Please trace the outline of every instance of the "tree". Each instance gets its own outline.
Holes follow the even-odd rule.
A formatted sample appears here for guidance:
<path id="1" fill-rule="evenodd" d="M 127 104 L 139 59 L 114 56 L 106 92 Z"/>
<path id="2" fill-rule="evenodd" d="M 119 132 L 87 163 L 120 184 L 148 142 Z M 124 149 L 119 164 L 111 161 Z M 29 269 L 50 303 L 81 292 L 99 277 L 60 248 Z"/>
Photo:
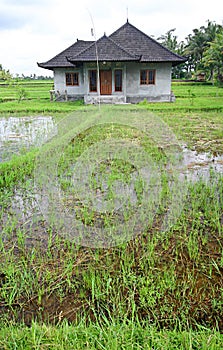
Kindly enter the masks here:
<path id="1" fill-rule="evenodd" d="M 222 26 L 208 20 L 207 22 L 207 26 L 202 26 L 198 29 L 194 29 L 193 34 L 189 34 L 187 38 L 186 37 L 187 44 L 185 45 L 185 49 L 184 54 L 189 57 L 188 61 L 190 62 L 190 69 L 196 73 L 203 72 L 210 78 L 212 77 L 212 65 L 208 65 L 204 63 L 204 56 L 206 51 L 210 46 L 211 42 L 215 40 L 216 35 L 222 32 Z"/>
<path id="2" fill-rule="evenodd" d="M 184 42 L 182 41 L 178 43 L 177 37 L 174 33 L 176 29 L 175 28 L 168 31 L 167 31 L 165 35 L 163 35 L 157 39 L 161 44 L 171 51 L 176 53 L 182 56 L 184 55 Z M 181 64 L 175 67 L 173 67 L 172 72 L 172 77 L 175 78 L 185 78 L 187 75 L 187 65 L 184 63 Z"/>
<path id="3" fill-rule="evenodd" d="M 10 80 L 12 79 L 12 75 L 10 73 L 8 69 L 6 72 L 5 68 L 4 70 L 2 64 L 0 64 L 0 80 L 5 80 L 3 81 Z"/>
<path id="4" fill-rule="evenodd" d="M 177 36 L 172 34 L 175 32 L 176 28 L 172 29 L 171 29 L 164 35 L 163 35 L 157 39 L 161 44 L 170 50 L 174 52 L 176 52 L 176 51 L 178 48 Z"/>
<path id="5" fill-rule="evenodd" d="M 209 47 L 205 50 L 204 55 L 204 66 L 209 68 L 212 72 L 211 77 L 212 81 L 215 77 L 215 79 L 220 82 L 223 83 L 223 30 L 215 36 L 214 40 L 210 43 Z"/>

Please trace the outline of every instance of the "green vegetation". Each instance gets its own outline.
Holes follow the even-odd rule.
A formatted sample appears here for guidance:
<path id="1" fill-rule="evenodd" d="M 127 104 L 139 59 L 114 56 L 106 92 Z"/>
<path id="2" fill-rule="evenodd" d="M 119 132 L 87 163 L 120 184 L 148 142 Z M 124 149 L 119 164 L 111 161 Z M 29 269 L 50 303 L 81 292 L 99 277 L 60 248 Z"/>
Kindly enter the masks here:
<path id="1" fill-rule="evenodd" d="M 53 82 L 48 80 L 44 81 L 31 81 L 21 80 L 18 82 L 14 81 L 9 84 L 0 83 L 0 113 L 26 113 L 47 113 L 51 112 L 56 113 L 68 113 L 73 111 L 78 106 L 83 105 L 83 101 L 60 103 L 62 102 L 50 102 L 50 96 L 49 91 L 52 87 Z M 176 97 L 176 103 L 141 103 L 146 105 L 147 110 L 165 112 L 174 111 L 174 113 L 203 111 L 206 112 L 221 112 L 223 109 L 223 89 L 210 83 L 202 83 L 186 82 L 182 83 L 176 82 L 172 82 L 172 90 Z"/>
<path id="2" fill-rule="evenodd" d="M 53 80 L 29 80 L 15 79 L 11 79 L 9 80 L 0 82 L 0 93 L 1 101 L 4 102 L 18 100 L 18 90 L 23 89 L 27 94 L 24 99 L 49 100 L 49 90 L 53 88 Z"/>
<path id="3" fill-rule="evenodd" d="M 72 112 L 75 108 L 75 106 L 79 106 L 83 104 L 80 100 L 75 103 L 64 103 L 56 102 L 50 103 L 50 95 L 49 91 L 53 88 L 53 80 L 31 80 L 13 79 L 7 82 L 0 82 L 0 113 L 12 114 L 17 113 L 29 114 L 30 113 L 48 113 L 50 112 L 55 113 L 59 113 L 63 112 L 67 113 Z"/>
<path id="4" fill-rule="evenodd" d="M 223 238 L 222 223 L 223 201 L 223 176 L 210 170 L 210 181 L 199 180 L 189 184 L 187 196 L 178 219 L 165 233 L 160 229 L 168 207 L 168 196 L 171 189 L 167 176 L 162 176 L 162 196 L 153 221 L 149 223 L 144 231 L 129 242 L 109 249 L 82 247 L 65 238 L 44 220 L 40 213 L 31 212 L 35 198 L 35 185 L 34 178 L 35 158 L 41 150 L 33 149 L 28 153 L 0 165 L 0 229 L 2 233 L 0 239 L 0 349 L 204 349 L 223 349 L 223 288 L 222 284 L 223 270 Z M 135 106 L 119 106 L 101 107 L 101 113 L 107 109 L 111 114 L 126 113 L 131 118 L 152 111 L 169 125 L 180 141 L 199 151 L 209 151 L 213 154 L 223 153 L 223 90 L 213 85 L 172 83 L 177 102 L 170 104 L 151 104 L 145 103 Z M 96 125 L 84 131 L 69 143 L 58 163 L 58 175 L 63 191 L 69 190 L 70 183 L 69 164 L 96 142 L 120 137 L 143 147 L 158 162 L 165 163 L 165 150 L 152 147 L 150 139 L 134 128 Z M 55 103 L 43 98 L 38 99 L 37 94 L 30 100 L 17 100 L 0 103 L 1 116 L 22 113 L 27 114 L 48 112 L 59 121 L 69 112 L 76 110 L 82 120 L 99 113 L 97 107 L 81 106 L 70 103 Z M 108 163 L 102 161 L 98 166 L 98 171 L 112 182 L 116 181 L 129 182 L 129 175 L 135 168 L 120 160 Z M 97 217 L 96 212 L 88 209 L 83 203 L 73 202 L 67 196 L 67 204 L 75 204 L 79 211 L 79 218 L 87 225 L 112 224 L 113 216 Z M 20 202 L 22 192 L 24 221 L 14 210 L 15 201 Z M 91 184 L 98 190 L 98 179 L 94 177 Z M 140 182 L 137 189 L 138 201 L 142 190 Z M 8 87 L 0 87 L 0 92 Z M 48 85 L 45 89 L 47 97 Z"/>
<path id="5" fill-rule="evenodd" d="M 9 71 L 10 70 L 7 70 L 3 69 L 2 64 L 0 64 L 0 81 L 6 81 L 11 79 L 12 77 Z"/>
<path id="6" fill-rule="evenodd" d="M 220 333 L 202 328 L 198 332 L 188 331 L 184 331 L 180 332 L 175 330 L 169 331 L 165 330 L 159 331 L 155 328 L 139 322 L 121 322 L 119 323 L 110 321 L 108 324 L 103 325 L 98 322 L 92 322 L 87 326 L 82 322 L 76 327 L 69 325 L 65 322 L 56 327 L 45 325 L 41 326 L 36 323 L 32 323 L 31 327 L 15 327 L 11 326 L 0 329 L 0 345 L 2 350 L 27 349 L 25 350 L 38 349 L 48 349 L 52 350 L 56 349 L 65 350 L 83 349 L 85 350 L 102 349 L 117 350 L 124 349 L 147 350 L 161 350 L 165 349 L 178 350 L 198 349 L 205 350 L 222 350 L 222 337 Z"/>
<path id="7" fill-rule="evenodd" d="M 177 37 L 174 33 L 175 29 L 169 30 L 166 34 L 157 39 L 165 46 L 172 51 L 183 56 L 187 57 L 187 61 L 185 63 L 173 68 L 173 78 L 182 78 L 191 79 L 192 75 L 195 80 L 197 75 L 201 73 L 204 74 L 204 79 L 208 81 L 214 81 L 221 85 L 223 81 L 223 57 L 222 46 L 223 26 L 214 22 L 208 20 L 206 25 L 193 29 L 193 33 L 188 35 L 185 39 L 185 41 L 178 42 Z"/>

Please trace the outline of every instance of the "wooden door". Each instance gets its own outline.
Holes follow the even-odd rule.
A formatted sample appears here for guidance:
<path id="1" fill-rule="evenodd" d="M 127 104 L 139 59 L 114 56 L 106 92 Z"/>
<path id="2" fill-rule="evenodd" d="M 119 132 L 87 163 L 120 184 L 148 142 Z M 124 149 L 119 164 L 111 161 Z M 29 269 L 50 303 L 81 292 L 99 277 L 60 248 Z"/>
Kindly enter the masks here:
<path id="1" fill-rule="evenodd" d="M 111 95 L 112 93 L 112 71 L 110 70 L 104 70 L 100 71 L 100 94 L 103 95 Z"/>

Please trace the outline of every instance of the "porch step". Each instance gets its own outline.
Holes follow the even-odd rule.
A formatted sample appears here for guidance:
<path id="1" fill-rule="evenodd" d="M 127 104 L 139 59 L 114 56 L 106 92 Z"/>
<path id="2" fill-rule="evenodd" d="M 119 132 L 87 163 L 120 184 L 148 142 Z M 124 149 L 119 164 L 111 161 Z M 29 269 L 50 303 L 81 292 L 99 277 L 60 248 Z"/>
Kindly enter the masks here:
<path id="1" fill-rule="evenodd" d="M 102 104 L 122 104 L 126 103 L 126 99 L 124 95 L 120 96 L 112 95 L 108 95 L 92 96 L 88 95 L 84 97 L 84 100 L 85 104 L 98 104 L 100 100 L 101 105 Z"/>

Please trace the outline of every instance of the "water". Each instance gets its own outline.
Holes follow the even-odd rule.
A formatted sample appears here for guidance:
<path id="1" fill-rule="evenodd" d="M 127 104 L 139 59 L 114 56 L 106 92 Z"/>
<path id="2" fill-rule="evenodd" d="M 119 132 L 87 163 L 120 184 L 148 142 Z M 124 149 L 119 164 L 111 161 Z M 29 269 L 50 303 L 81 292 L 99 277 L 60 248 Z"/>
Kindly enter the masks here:
<path id="1" fill-rule="evenodd" d="M 180 163 L 178 168 L 177 173 L 183 181 L 195 182 L 201 179 L 206 183 L 210 181 L 210 169 L 216 173 L 223 174 L 223 155 L 212 155 L 209 153 L 198 153 L 195 151 L 190 150 L 186 147 L 182 147 L 182 159 Z M 12 206 L 12 211 L 18 215 L 23 222 L 30 218 L 34 212 L 38 213 L 37 216 L 41 214 L 38 205 L 39 200 L 39 196 L 38 190 L 31 182 L 29 186 L 24 189 L 17 189 L 14 196 Z M 126 193 L 126 188 L 120 181 L 120 184 L 117 180 L 114 184 L 116 193 L 118 193 L 122 199 L 128 194 L 131 198 L 131 201 L 135 203 L 137 201 L 135 192 L 133 188 L 131 189 L 130 193 Z M 98 206 L 99 211 L 103 208 L 100 208 L 100 198 L 98 199 L 95 193 L 95 202 Z M 121 205 L 119 202 L 115 204 L 120 207 Z M 117 201 L 120 199 L 118 196 Z M 103 185 L 106 187 L 106 184 Z"/>
<path id="2" fill-rule="evenodd" d="M 10 159 L 13 154 L 20 154 L 28 150 L 32 147 L 39 147 L 45 143 L 57 133 L 57 128 L 52 116 L 36 116 L 30 117 L 18 117 L 0 118 L 0 163 Z M 208 177 L 211 168 L 216 172 L 223 173 L 223 155 L 212 154 L 208 153 L 200 153 L 188 149 L 186 145 L 182 147 L 181 153 L 180 172 L 189 179 L 195 179 L 199 177 Z"/>
<path id="3" fill-rule="evenodd" d="M 39 147 L 48 141 L 57 134 L 57 127 L 52 117 L 44 116 L 37 116 L 33 117 L 18 117 L 0 118 L 0 163 L 10 159 L 13 154 L 21 154 L 33 147 Z M 15 193 L 10 208 L 11 212 L 17 217 L 17 226 L 23 225 L 27 226 L 27 232 L 29 232 L 33 240 L 34 238 L 32 233 L 35 229 L 35 235 L 41 237 L 44 230 L 40 223 L 44 218 L 39 206 L 40 193 L 31 180 L 30 185 L 26 184 L 26 188 L 16 188 Z M 195 182 L 200 179 L 210 182 L 210 170 L 223 175 L 223 155 L 207 153 L 201 153 L 188 149 L 186 145 L 180 150 L 180 161 L 177 166 L 177 174 L 182 177 L 182 181 L 187 180 Z M 126 187 L 120 182 L 116 181 L 115 186 L 115 190 L 120 196 L 124 198 L 126 194 Z M 11 220 L 11 216 L 6 213 L 0 226 L 0 232 Z M 131 200 L 136 205 L 137 199 L 133 188 L 130 188 L 130 194 Z M 115 206 L 121 206 L 122 203 L 117 202 Z M 100 212 L 100 200 L 97 204 Z M 106 183 L 104 185 L 106 190 Z"/>
<path id="4" fill-rule="evenodd" d="M 207 152 L 202 152 L 202 153 L 188 149 L 185 145 L 182 149 L 182 158 L 180 166 L 180 173 L 185 176 L 187 180 L 195 182 L 200 179 L 204 180 L 209 181 L 210 175 L 210 170 L 216 173 L 223 174 L 223 155 L 218 154 L 214 154 Z"/>
<path id="5" fill-rule="evenodd" d="M 47 142 L 50 138 L 56 134 L 57 130 L 55 122 L 51 116 L 35 116 L 31 117 L 18 117 L 0 118 L 0 162 L 9 161 L 13 154 L 18 154 L 18 155 L 27 151 L 33 147 L 38 147 L 42 145 Z"/>

